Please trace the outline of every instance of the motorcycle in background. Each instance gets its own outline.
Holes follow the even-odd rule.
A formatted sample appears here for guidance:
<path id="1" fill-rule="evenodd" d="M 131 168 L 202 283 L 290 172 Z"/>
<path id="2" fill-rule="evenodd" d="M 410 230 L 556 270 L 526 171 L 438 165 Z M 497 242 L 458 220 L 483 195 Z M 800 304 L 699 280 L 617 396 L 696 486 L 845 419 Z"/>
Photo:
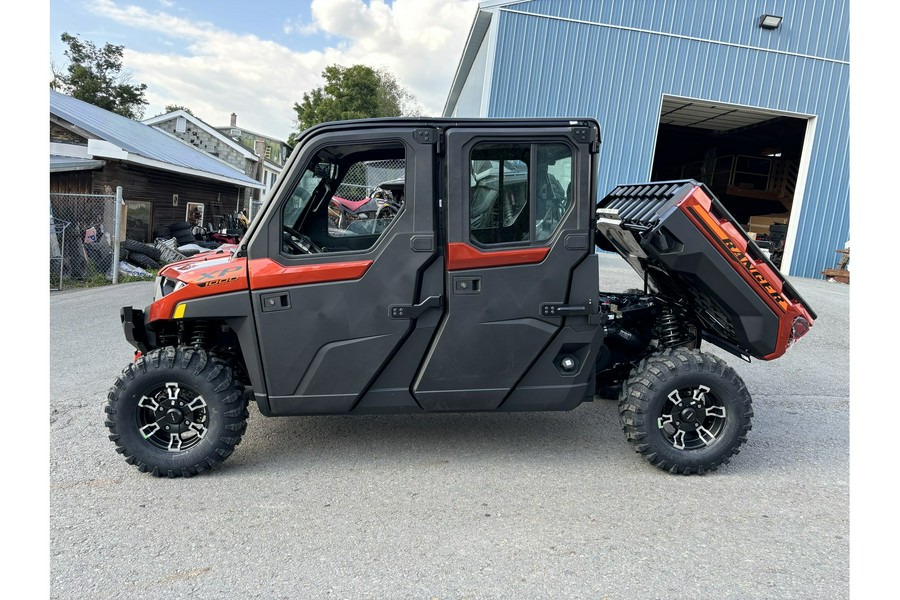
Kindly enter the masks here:
<path id="1" fill-rule="evenodd" d="M 333 226 L 339 229 L 348 229 L 353 222 L 366 219 L 387 219 L 392 218 L 399 212 L 403 202 L 403 180 L 384 182 L 375 189 L 371 196 L 356 201 L 333 195 L 329 205 L 329 216 L 333 222 Z"/>
<path id="2" fill-rule="evenodd" d="M 192 232 L 198 241 L 212 242 L 222 244 L 238 244 L 246 232 L 249 225 L 249 220 L 244 212 L 240 211 L 222 217 L 218 228 L 214 228 L 213 223 L 207 223 L 207 227 L 199 226 L 193 226 Z"/>

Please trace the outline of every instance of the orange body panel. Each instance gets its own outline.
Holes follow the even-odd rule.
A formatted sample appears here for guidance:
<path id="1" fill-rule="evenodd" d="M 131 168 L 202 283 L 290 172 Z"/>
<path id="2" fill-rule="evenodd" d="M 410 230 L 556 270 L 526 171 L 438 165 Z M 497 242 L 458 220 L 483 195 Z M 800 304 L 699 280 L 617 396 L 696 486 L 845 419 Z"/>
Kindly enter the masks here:
<path id="1" fill-rule="evenodd" d="M 483 252 L 467 244 L 458 242 L 448 244 L 447 265 L 447 271 L 453 271 L 487 267 L 510 266 L 524 264 L 536 264 L 542 262 L 549 252 L 550 247 L 536 248 L 526 248 L 519 250 L 507 250 L 488 252 Z"/>

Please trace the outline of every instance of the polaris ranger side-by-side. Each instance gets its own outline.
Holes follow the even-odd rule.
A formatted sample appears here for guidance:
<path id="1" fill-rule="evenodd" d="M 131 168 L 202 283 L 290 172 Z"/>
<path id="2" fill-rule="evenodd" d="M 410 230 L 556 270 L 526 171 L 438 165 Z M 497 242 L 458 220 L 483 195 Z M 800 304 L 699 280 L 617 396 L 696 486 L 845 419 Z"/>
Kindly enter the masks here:
<path id="1" fill-rule="evenodd" d="M 692 180 L 621 186 L 597 203 L 599 125 L 591 119 L 495 120 L 383 119 L 323 124 L 304 132 L 277 186 L 239 244 L 168 265 L 159 272 L 153 302 L 145 309 L 126 307 L 120 311 L 126 338 L 138 351 L 109 391 L 106 424 L 117 450 L 139 470 L 168 477 L 191 476 L 218 464 L 231 454 L 245 433 L 249 400 L 266 416 L 483 411 L 569 410 L 601 394 L 617 393 L 625 437 L 651 464 L 674 473 L 701 473 L 715 469 L 739 451 L 751 427 L 751 397 L 737 373 L 718 357 L 700 351 L 704 340 L 746 360 L 778 358 L 811 327 L 816 315 L 704 186 Z M 329 211 L 332 197 L 352 187 L 369 189 L 392 180 L 392 211 L 337 222 Z M 643 290 L 601 293 L 597 247 L 621 254 L 645 280 Z"/>

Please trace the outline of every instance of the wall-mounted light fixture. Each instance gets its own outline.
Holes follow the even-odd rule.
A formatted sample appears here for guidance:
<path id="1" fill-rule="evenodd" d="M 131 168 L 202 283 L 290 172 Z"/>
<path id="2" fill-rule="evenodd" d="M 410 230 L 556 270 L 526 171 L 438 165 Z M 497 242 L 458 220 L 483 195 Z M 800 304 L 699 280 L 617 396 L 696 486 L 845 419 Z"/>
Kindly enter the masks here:
<path id="1" fill-rule="evenodd" d="M 774 15 L 764 14 L 759 18 L 759 27 L 765 29 L 773 30 L 779 28 L 782 22 L 783 17 Z"/>

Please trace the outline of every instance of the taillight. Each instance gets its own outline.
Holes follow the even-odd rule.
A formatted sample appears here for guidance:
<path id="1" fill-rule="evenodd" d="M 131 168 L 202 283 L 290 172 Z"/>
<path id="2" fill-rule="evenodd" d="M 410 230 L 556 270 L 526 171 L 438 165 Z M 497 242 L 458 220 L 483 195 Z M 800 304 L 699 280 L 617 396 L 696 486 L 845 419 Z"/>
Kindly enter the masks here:
<path id="1" fill-rule="evenodd" d="M 134 355 L 133 362 L 137 362 L 138 359 L 142 357 L 142 352 L 138 350 L 137 349 L 134 353 Z"/>
<path id="2" fill-rule="evenodd" d="M 797 340 L 801 338 L 809 332 L 811 325 L 804 317 L 796 317 L 792 324 L 791 334 L 788 346 L 792 345 Z"/>

